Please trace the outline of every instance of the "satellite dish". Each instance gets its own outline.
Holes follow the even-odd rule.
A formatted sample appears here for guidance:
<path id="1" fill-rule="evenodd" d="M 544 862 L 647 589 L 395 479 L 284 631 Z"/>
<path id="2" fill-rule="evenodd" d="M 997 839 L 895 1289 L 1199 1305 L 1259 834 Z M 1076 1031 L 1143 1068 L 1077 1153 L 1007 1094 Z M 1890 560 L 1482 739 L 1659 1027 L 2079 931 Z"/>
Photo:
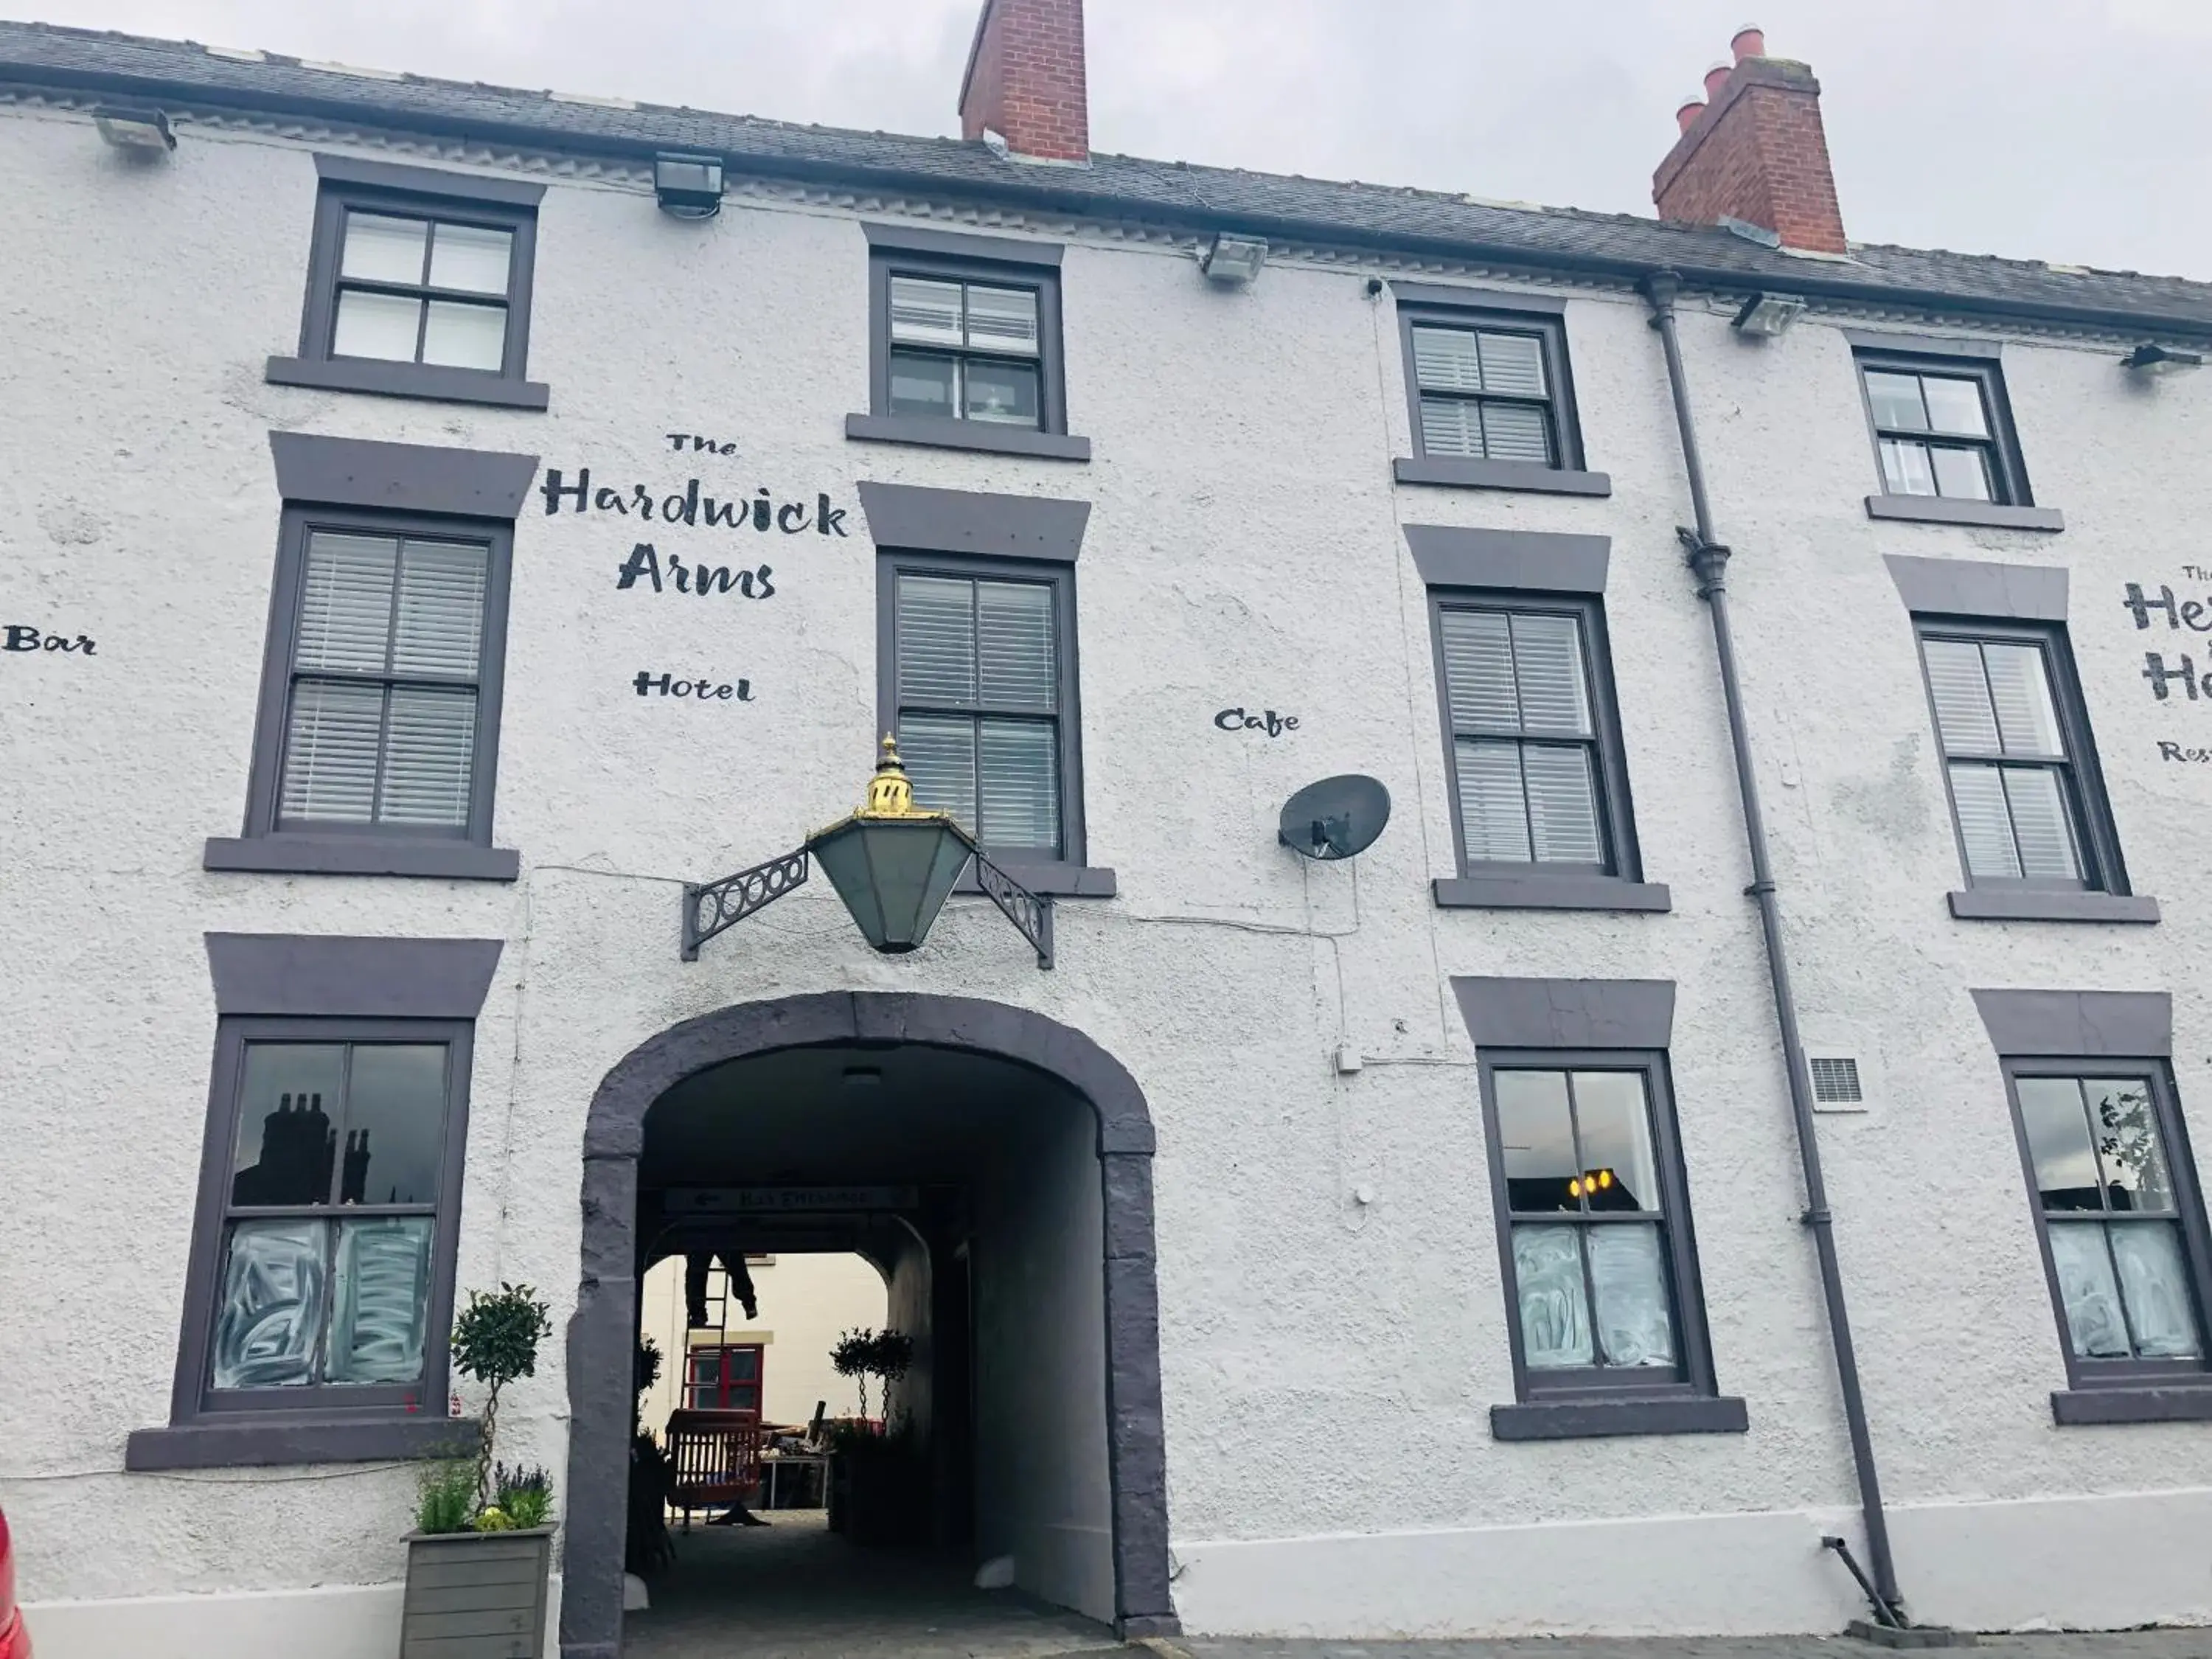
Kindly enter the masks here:
<path id="1" fill-rule="evenodd" d="M 1391 807 L 1388 791 L 1379 781 L 1359 774 L 1327 778 L 1302 788 L 1285 805 L 1279 818 L 1279 840 L 1303 857 L 1325 860 L 1349 858 L 1364 850 L 1375 842 L 1387 824 Z"/>

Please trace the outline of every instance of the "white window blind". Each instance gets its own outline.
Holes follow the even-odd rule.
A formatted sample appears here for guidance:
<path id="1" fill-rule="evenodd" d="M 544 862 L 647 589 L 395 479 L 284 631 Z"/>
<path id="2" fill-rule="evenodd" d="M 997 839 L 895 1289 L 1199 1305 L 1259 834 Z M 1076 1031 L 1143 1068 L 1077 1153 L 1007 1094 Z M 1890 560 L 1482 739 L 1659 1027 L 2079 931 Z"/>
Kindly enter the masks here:
<path id="1" fill-rule="evenodd" d="M 307 540 L 277 806 L 280 822 L 375 824 L 446 830 L 466 828 L 470 814 L 489 550 L 482 545 L 314 531 Z"/>
<path id="2" fill-rule="evenodd" d="M 920 805 L 949 812 L 988 848 L 1059 852 L 1061 842 L 1058 707 L 1059 641 L 1054 590 L 1047 584 L 902 573 L 898 577 L 894 617 L 899 744 Z"/>
<path id="3" fill-rule="evenodd" d="M 2047 659 L 2042 648 L 2032 643 L 1930 637 L 1922 642 L 1940 738 L 1945 755 L 1969 878 L 2075 882 L 2084 870 L 2066 774 L 2070 763 L 2051 689 Z"/>
<path id="4" fill-rule="evenodd" d="M 1453 607 L 1441 612 L 1440 628 L 1465 857 L 1470 862 L 1535 862 L 1603 867 L 1607 860 L 1601 813 L 1595 726 L 1580 622 L 1573 616 Z"/>
<path id="5" fill-rule="evenodd" d="M 1428 455 L 1523 461 L 1547 465 L 1554 464 L 1550 398 L 1543 340 L 1538 334 L 1415 325 L 1411 331 L 1424 453 Z"/>

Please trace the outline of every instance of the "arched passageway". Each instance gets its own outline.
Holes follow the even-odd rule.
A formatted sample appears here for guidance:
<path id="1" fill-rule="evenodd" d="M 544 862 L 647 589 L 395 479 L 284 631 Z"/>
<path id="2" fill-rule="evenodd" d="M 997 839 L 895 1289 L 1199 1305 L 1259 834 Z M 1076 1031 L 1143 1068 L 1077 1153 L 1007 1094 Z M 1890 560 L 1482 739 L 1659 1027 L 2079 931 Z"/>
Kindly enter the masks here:
<path id="1" fill-rule="evenodd" d="M 1086 1377 L 1069 1373 L 1060 1385 L 1100 1396 L 1112 1615 L 1124 1635 L 1172 1634 L 1176 1627 L 1169 1593 L 1151 1177 L 1152 1127 L 1144 1097 L 1124 1067 L 1082 1033 L 1025 1010 L 973 1000 L 904 994 L 836 993 L 733 1006 L 674 1027 L 641 1044 L 608 1073 L 594 1096 L 586 1128 L 580 1297 L 566 1336 L 571 1416 L 560 1644 L 564 1659 L 615 1659 L 622 1641 L 622 1583 L 641 1183 L 653 1207 L 668 1203 L 671 1147 L 709 1175 L 741 1166 L 749 1175 L 856 1182 L 914 1177 L 925 1212 L 957 1187 L 942 1178 L 963 1161 L 981 1172 L 988 1148 L 1028 1149 L 1068 1178 L 1078 1171 L 1068 1133 L 1053 1130 L 1055 1112 L 1076 1126 L 1081 1179 L 1098 1182 L 1080 1243 L 1095 1255 L 1097 1297 L 1081 1298 L 1097 1324 Z M 794 1100 L 848 1073 L 869 1083 L 870 1103 L 841 1103 L 841 1132 L 809 1137 L 801 1114 L 769 1109 L 744 1123 L 742 1100 Z M 890 1224 L 927 1243 L 953 1233 L 934 1211 L 872 1224 L 896 1279 L 899 1255 Z M 1019 1204 L 987 1198 L 980 1225 L 1024 1226 Z M 943 1286 L 924 1267 L 920 1296 L 942 1303 Z"/>

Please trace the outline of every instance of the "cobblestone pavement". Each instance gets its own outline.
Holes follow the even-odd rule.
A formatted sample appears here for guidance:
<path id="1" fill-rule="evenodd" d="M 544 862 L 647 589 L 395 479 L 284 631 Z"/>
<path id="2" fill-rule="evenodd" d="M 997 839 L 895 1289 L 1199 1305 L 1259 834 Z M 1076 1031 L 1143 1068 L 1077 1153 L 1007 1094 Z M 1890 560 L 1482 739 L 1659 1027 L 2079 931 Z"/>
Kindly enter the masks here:
<path id="1" fill-rule="evenodd" d="M 1173 1644 L 1196 1659 L 1882 1659 L 1893 1650 L 1850 1638 L 1797 1637 L 1738 1639 L 1697 1638 L 1606 1640 L 1565 1638 L 1532 1638 L 1506 1641 L 1432 1642 L 1296 1641 L 1183 1638 Z M 2087 1634 L 1983 1636 L 1974 1649 L 1920 1650 L 1925 1659 L 1943 1659 L 1946 1655 L 1999 1656 L 2001 1659 L 2212 1659 L 2212 1628 Z"/>
<path id="2" fill-rule="evenodd" d="M 820 1511 L 781 1511 L 766 1528 L 701 1528 L 678 1536 L 678 1565 L 652 1584 L 653 1608 L 627 1618 L 623 1659 L 1882 1659 L 1892 1650 L 1844 1638 L 1607 1640 L 1556 1638 L 1455 1642 L 1291 1641 L 1188 1637 L 1146 1647 L 1120 1647 L 1104 1626 L 1007 1594 L 976 1592 L 957 1566 L 919 1553 L 860 1549 L 826 1532 Z M 1984 1636 L 1977 1650 L 1924 1650 L 1935 1659 L 1949 1651 L 2010 1659 L 2212 1659 L 2212 1628 L 2086 1635 Z"/>
<path id="3" fill-rule="evenodd" d="M 1012 1595 L 976 1591 L 958 1565 L 919 1553 L 859 1548 L 827 1532 L 821 1511 L 771 1511 L 767 1528 L 707 1528 L 677 1534 L 678 1565 L 651 1584 L 652 1608 L 625 1620 L 623 1659 L 1051 1659 L 1079 1654 L 1146 1659 L 1141 1650 L 1121 1650 L 1106 1626 Z"/>

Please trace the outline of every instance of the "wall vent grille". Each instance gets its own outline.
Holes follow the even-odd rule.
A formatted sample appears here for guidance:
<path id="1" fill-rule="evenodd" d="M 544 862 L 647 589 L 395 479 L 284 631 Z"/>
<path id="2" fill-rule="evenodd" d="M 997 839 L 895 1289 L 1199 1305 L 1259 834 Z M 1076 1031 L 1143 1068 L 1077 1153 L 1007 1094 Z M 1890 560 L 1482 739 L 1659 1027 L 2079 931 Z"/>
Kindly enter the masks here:
<path id="1" fill-rule="evenodd" d="M 1847 1056 L 1821 1056 L 1810 1059 L 1809 1065 L 1816 1103 L 1823 1105 L 1859 1104 L 1864 1100 L 1856 1059 Z"/>

